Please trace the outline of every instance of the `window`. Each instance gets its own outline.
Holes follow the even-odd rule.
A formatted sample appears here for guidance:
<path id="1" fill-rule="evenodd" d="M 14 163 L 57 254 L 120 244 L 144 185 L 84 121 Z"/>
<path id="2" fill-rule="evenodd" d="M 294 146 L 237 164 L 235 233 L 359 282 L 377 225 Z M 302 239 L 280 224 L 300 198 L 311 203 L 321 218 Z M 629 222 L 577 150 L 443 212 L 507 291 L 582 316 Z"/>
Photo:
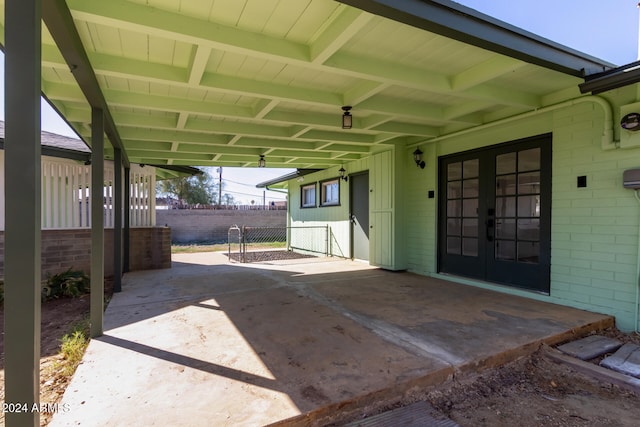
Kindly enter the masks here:
<path id="1" fill-rule="evenodd" d="M 321 183 L 321 205 L 324 206 L 339 205 L 339 178 L 327 181 Z"/>
<path id="2" fill-rule="evenodd" d="M 301 205 L 303 208 L 308 207 L 316 207 L 316 187 L 315 183 L 307 185 L 301 187 Z"/>

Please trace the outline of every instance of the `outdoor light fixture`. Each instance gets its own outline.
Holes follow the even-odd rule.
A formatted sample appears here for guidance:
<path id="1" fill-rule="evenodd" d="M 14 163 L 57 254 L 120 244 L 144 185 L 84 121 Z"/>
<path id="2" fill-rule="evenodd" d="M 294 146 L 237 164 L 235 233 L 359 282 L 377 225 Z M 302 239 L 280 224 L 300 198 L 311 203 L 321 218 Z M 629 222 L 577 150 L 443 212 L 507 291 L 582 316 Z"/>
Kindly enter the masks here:
<path id="1" fill-rule="evenodd" d="M 346 176 L 346 171 L 342 166 L 338 171 L 340 179 L 345 180 L 343 181 L 348 181 L 348 176 Z"/>
<path id="2" fill-rule="evenodd" d="M 423 152 L 418 148 L 416 148 L 416 149 L 413 153 L 413 158 L 417 166 L 424 170 L 426 163 L 422 160 L 422 156 Z"/>
<path id="3" fill-rule="evenodd" d="M 258 167 L 260 168 L 264 168 L 266 166 L 266 162 L 264 158 L 264 155 L 260 155 L 260 157 L 258 163 Z"/>
<path id="4" fill-rule="evenodd" d="M 344 112 L 342 118 L 342 128 L 345 129 L 351 129 L 352 127 L 352 115 L 350 114 L 351 106 L 343 106 L 342 109 Z"/>

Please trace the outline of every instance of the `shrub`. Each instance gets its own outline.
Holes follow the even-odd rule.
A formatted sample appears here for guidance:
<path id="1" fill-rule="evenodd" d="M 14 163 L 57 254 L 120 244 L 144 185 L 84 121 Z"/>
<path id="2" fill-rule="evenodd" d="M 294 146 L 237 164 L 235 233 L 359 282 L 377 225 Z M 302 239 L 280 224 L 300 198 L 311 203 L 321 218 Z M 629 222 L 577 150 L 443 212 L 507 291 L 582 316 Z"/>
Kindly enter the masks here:
<path id="1" fill-rule="evenodd" d="M 52 299 L 56 299 L 62 297 L 76 297 L 88 293 L 90 288 L 90 281 L 88 276 L 83 271 L 70 268 L 64 272 L 59 273 L 49 277 L 42 289 L 42 300 L 44 301 Z"/>

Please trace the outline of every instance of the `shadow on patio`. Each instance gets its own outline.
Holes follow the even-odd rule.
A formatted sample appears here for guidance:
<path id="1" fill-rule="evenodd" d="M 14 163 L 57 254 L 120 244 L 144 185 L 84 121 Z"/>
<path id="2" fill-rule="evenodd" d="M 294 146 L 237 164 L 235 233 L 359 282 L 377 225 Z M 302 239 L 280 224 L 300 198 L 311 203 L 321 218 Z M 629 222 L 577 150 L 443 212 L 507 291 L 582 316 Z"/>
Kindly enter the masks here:
<path id="1" fill-rule="evenodd" d="M 497 365 L 536 349 L 541 342 L 555 343 L 614 323 L 609 317 L 415 275 L 378 270 L 356 262 L 331 259 L 301 260 L 259 264 L 230 264 L 223 254 L 176 255 L 173 269 L 126 274 L 122 293 L 116 294 L 105 313 L 105 336 L 93 341 L 63 399 L 70 411 L 55 415 L 52 426 L 85 424 L 96 425 L 265 425 L 298 416 L 291 424 L 321 425 L 359 407 L 397 401 L 413 388 L 440 383 L 458 372 Z"/>

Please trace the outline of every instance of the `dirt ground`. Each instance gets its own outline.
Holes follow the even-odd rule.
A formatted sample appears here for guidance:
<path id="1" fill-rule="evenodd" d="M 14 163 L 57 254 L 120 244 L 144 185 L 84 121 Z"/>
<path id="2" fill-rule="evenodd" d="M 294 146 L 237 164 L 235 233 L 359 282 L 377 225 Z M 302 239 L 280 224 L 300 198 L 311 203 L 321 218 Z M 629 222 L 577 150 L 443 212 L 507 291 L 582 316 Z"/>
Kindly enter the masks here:
<path id="1" fill-rule="evenodd" d="M 640 397 L 617 387 L 597 381 L 574 371 L 570 367 L 550 361 L 539 352 L 531 356 L 443 390 L 432 390 L 427 395 L 427 399 L 438 410 L 462 426 L 508 426 L 517 425 L 521 427 L 558 426 L 637 426 L 640 419 Z"/>
<path id="2" fill-rule="evenodd" d="M 540 351 L 526 358 L 484 373 L 429 390 L 422 390 L 409 397 L 405 404 L 421 400 L 428 400 L 437 411 L 463 426 L 508 426 L 517 425 L 521 427 L 556 426 L 637 426 L 640 419 L 640 396 L 573 371 L 570 367 L 550 361 Z M 89 295 L 78 298 L 54 300 L 42 304 L 42 314 L 41 402 L 51 404 L 58 403 L 69 381 L 55 370 L 56 362 L 60 360 L 59 352 L 60 340 L 76 323 L 87 317 L 89 310 Z M 3 339 L 0 343 L 0 399 L 4 402 L 4 350 Z M 622 334 L 614 329 L 605 333 L 624 341 L 640 343 L 640 336 Z M 53 414 L 41 414 L 41 425 L 46 426 Z M 3 328 L 3 310 L 0 308 L 0 332 Z M 106 283 L 106 293 L 110 295 L 111 283 Z M 0 413 L 0 426 L 4 426 L 4 416 Z"/>
<path id="3" fill-rule="evenodd" d="M 557 363 L 544 356 L 544 350 L 540 350 L 534 354 L 501 367 L 461 379 L 427 390 L 417 390 L 399 405 L 378 409 L 377 413 L 420 401 L 427 401 L 435 409 L 430 415 L 437 419 L 450 419 L 463 427 L 493 426 L 546 427 L 640 426 L 640 395 L 600 381 L 575 371 L 567 365 Z M 614 329 L 601 333 L 624 341 L 640 344 L 640 336 L 633 334 L 623 334 Z M 598 364 L 599 358 L 589 362 Z M 352 418 L 349 422 L 359 421 Z"/>
<path id="4" fill-rule="evenodd" d="M 73 326 L 87 318 L 89 314 L 90 302 L 89 294 L 74 298 L 64 298 L 43 302 L 41 308 L 41 348 L 40 371 L 40 404 L 54 404 L 59 402 L 71 378 L 60 375 L 57 365 L 62 359 L 60 352 L 61 338 L 72 330 Z M 0 402 L 4 402 L 4 338 L 0 342 Z M 105 282 L 105 298 L 110 299 L 113 285 L 112 280 L 108 279 Z M 41 426 L 46 426 L 54 414 L 41 413 Z M 4 335 L 4 309 L 0 306 L 0 332 Z M 4 413 L 0 413 L 0 427 L 4 426 Z"/>

